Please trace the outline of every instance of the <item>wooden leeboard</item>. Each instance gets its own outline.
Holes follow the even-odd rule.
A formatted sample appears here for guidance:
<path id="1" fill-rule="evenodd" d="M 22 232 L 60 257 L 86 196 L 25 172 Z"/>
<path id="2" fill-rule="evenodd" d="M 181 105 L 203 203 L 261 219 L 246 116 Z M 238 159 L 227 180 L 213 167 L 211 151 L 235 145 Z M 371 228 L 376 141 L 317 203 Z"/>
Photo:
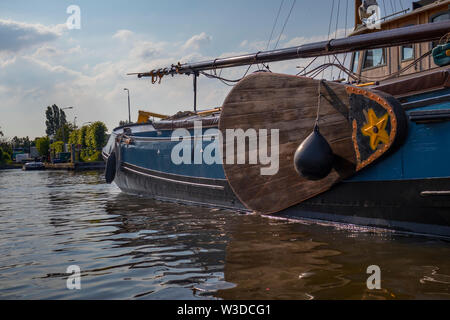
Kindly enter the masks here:
<path id="1" fill-rule="evenodd" d="M 327 81 L 321 88 L 322 95 L 320 111 L 320 132 L 326 138 L 338 160 L 332 172 L 325 178 L 319 181 L 310 181 L 300 176 L 296 171 L 293 164 L 293 158 L 296 150 L 301 143 L 313 130 L 317 112 L 319 81 L 308 78 L 270 73 L 255 73 L 240 81 L 229 94 L 224 102 L 219 125 L 224 141 L 225 150 L 235 145 L 235 141 L 226 141 L 226 129 L 256 130 L 267 129 L 269 133 L 274 129 L 279 129 L 279 171 L 274 175 L 267 176 L 261 175 L 261 168 L 268 165 L 248 164 L 248 140 L 246 150 L 246 164 L 227 164 L 226 152 L 223 153 L 224 169 L 228 181 L 235 194 L 248 209 L 262 213 L 275 213 L 326 191 L 339 181 L 349 177 L 364 166 L 358 156 L 360 150 L 356 146 L 355 121 L 348 121 L 349 114 L 355 114 L 350 107 L 350 98 L 362 93 L 373 94 L 367 90 L 358 88 L 358 93 L 352 91 L 354 87 Z M 377 158 L 388 149 L 393 142 L 387 145 L 382 145 L 374 151 Z M 238 150 L 235 146 L 234 152 L 236 160 Z M 270 133 L 268 139 L 270 152 Z"/>

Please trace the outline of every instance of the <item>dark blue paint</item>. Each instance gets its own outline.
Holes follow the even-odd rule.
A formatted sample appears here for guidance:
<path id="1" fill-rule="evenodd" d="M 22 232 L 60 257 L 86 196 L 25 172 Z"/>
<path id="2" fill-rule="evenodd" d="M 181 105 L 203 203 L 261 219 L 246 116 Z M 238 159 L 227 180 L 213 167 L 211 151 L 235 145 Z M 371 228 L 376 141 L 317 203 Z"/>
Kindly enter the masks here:
<path id="1" fill-rule="evenodd" d="M 401 180 L 443 177 L 450 177 L 450 122 L 418 124 L 409 120 L 409 131 L 407 139 L 403 146 L 393 154 L 383 159 L 376 164 L 367 168 L 348 181 L 368 181 Z M 406 99 L 410 102 L 438 96 L 450 93 L 449 88 L 438 92 L 413 96 Z M 450 108 L 450 102 L 446 102 L 415 109 L 413 111 L 426 110 L 433 110 L 446 109 Z"/>
<path id="2" fill-rule="evenodd" d="M 174 164 L 171 158 L 172 149 L 180 142 L 173 142 L 169 140 L 161 141 L 136 141 L 131 145 L 122 145 L 122 158 L 125 162 L 152 170 L 168 173 L 193 177 L 199 177 L 217 179 L 225 179 L 225 176 L 222 164 L 214 164 L 210 165 L 204 164 L 193 164 L 193 157 L 191 164 L 182 164 L 178 165 Z M 170 137 L 172 131 L 168 130 L 164 130 L 159 136 L 153 132 L 146 135 L 160 138 L 165 137 Z M 218 141 L 203 141 L 202 146 L 203 150 L 208 145 L 212 143 L 218 144 Z M 195 143 L 191 140 L 191 146 Z M 196 143 L 201 141 L 196 140 Z M 193 156 L 192 147 L 191 152 Z"/>
<path id="3" fill-rule="evenodd" d="M 444 177 L 450 177 L 450 122 L 419 124 L 409 121 L 409 132 L 405 143 L 397 151 L 354 176 L 348 181 L 369 181 L 402 180 Z M 153 170 L 174 174 L 197 177 L 225 179 L 224 171 L 222 164 L 187 164 L 175 165 L 171 160 L 172 148 L 179 142 L 161 141 L 148 142 L 137 141 L 132 145 L 122 147 L 123 160 L 132 164 Z M 417 95 L 406 98 L 408 102 L 449 94 L 450 88 L 436 92 Z M 171 136 L 173 130 L 162 130 L 134 134 L 138 136 L 145 137 L 166 138 Z M 450 101 L 414 109 L 414 111 L 425 110 L 450 109 Z M 203 148 L 212 142 L 204 140 Z M 191 136 L 194 130 L 190 130 Z"/>

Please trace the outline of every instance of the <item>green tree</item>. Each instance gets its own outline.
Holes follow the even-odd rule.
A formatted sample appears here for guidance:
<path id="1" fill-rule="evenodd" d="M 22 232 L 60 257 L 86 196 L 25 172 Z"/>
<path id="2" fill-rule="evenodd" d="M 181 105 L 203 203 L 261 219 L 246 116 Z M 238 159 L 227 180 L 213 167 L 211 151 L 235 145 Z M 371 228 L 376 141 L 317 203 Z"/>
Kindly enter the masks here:
<path id="1" fill-rule="evenodd" d="M 4 165 L 5 163 L 9 163 L 11 160 L 11 158 L 10 154 L 6 152 L 0 147 L 0 165 Z"/>
<path id="2" fill-rule="evenodd" d="M 33 144 L 30 140 L 28 136 L 26 137 L 20 138 L 16 136 L 14 137 L 13 137 L 10 143 L 11 143 L 13 149 L 16 148 L 20 148 L 24 149 L 25 152 L 29 152 L 30 147 L 34 145 Z"/>
<path id="3" fill-rule="evenodd" d="M 3 152 L 10 154 L 12 151 L 10 144 L 7 140 L 8 139 L 3 138 L 4 136 L 3 132 L 1 130 L 1 126 L 0 129 L 0 150 L 4 149 L 3 150 Z"/>
<path id="4" fill-rule="evenodd" d="M 86 135 L 89 127 L 88 126 L 84 126 L 79 129 L 78 140 L 78 142 L 77 143 L 82 146 L 80 147 L 83 149 L 87 147 L 86 142 Z"/>
<path id="5" fill-rule="evenodd" d="M 36 141 L 36 147 L 40 155 L 43 156 L 47 157 L 49 153 L 49 151 L 50 141 L 48 137 L 43 137 L 41 138 L 37 138 Z"/>
<path id="6" fill-rule="evenodd" d="M 73 124 L 66 123 L 56 130 L 55 139 L 57 141 L 63 141 L 67 142 L 69 139 L 70 135 L 74 130 Z M 64 132 L 64 137 L 63 135 Z M 64 131 L 63 129 L 64 127 Z"/>
<path id="7" fill-rule="evenodd" d="M 103 122 L 97 121 L 90 125 L 87 130 L 86 135 L 86 144 L 90 151 L 92 152 L 99 151 L 106 145 L 107 141 L 107 128 L 105 124 Z"/>
<path id="8" fill-rule="evenodd" d="M 59 153 L 63 152 L 64 147 L 64 143 L 62 141 L 59 141 L 55 142 L 50 145 L 50 149 L 53 150 L 54 150 L 55 153 Z"/>
<path id="9" fill-rule="evenodd" d="M 58 134 L 57 133 L 58 129 L 60 129 L 63 125 L 67 123 L 66 118 L 65 112 L 56 105 L 55 104 L 47 107 L 46 114 L 46 134 L 49 136 Z"/>
<path id="10" fill-rule="evenodd" d="M 131 124 L 128 120 L 122 121 L 122 119 L 119 123 L 119 127 L 124 126 L 130 124 Z"/>
<path id="11" fill-rule="evenodd" d="M 1 140 L 0 138 L 0 148 L 2 148 L 4 153 L 5 152 L 8 153 L 10 157 L 12 154 L 12 147 L 11 142 L 7 140 L 2 138 Z"/>
<path id="12" fill-rule="evenodd" d="M 76 145 L 78 144 L 79 134 L 80 134 L 80 130 L 73 130 L 70 134 L 68 140 L 68 142 L 71 146 L 72 144 Z"/>

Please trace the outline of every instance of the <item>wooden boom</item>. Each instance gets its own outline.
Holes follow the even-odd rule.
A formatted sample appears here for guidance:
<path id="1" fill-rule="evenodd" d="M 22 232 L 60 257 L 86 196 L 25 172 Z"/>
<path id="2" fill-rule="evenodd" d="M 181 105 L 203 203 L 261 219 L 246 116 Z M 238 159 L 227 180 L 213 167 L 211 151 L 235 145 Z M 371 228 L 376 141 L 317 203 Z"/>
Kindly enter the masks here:
<path id="1" fill-rule="evenodd" d="M 165 75 L 186 74 L 194 74 L 198 75 L 199 71 L 234 67 L 254 64 L 288 60 L 300 58 L 307 58 L 370 49 L 397 46 L 414 43 L 438 40 L 448 33 L 450 29 L 450 21 L 444 21 L 442 22 L 430 23 L 383 31 L 369 33 L 350 37 L 319 42 L 283 49 L 269 51 L 265 51 L 249 54 L 194 63 L 177 64 L 164 68 L 151 70 L 150 72 L 131 73 L 128 75 L 136 75 L 140 78 L 145 77 L 161 77 Z"/>

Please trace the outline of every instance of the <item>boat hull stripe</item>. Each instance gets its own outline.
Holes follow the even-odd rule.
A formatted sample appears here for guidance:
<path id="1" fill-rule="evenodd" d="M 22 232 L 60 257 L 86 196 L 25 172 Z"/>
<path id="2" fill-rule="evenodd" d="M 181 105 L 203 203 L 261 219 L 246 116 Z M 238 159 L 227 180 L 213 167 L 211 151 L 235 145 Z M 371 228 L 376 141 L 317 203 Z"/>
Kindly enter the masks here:
<path id="1" fill-rule="evenodd" d="M 159 176 L 157 172 L 129 164 L 124 162 L 121 167 L 126 170 L 138 174 L 143 175 L 147 177 L 174 183 L 206 188 L 217 190 L 224 190 L 225 186 L 220 184 L 202 183 L 195 182 L 170 178 L 160 175 Z M 201 180 L 206 180 L 218 182 L 225 182 L 225 180 L 203 179 Z M 187 177 L 173 175 L 176 177 L 191 178 Z M 200 178 L 194 178 L 198 180 Z M 164 173 L 159 173 L 160 174 Z"/>

